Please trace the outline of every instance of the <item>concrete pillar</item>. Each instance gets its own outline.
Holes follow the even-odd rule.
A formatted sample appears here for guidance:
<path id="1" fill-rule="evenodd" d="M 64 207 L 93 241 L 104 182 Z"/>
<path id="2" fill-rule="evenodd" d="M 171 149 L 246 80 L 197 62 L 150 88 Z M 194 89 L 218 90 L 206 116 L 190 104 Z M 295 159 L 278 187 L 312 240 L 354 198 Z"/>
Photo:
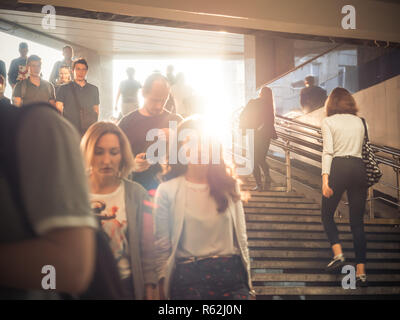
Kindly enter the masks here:
<path id="1" fill-rule="evenodd" d="M 268 36 L 250 35 L 245 35 L 244 58 L 245 56 L 245 74 L 246 88 L 245 93 L 246 101 L 253 97 L 257 88 L 288 71 L 294 67 L 294 41 L 289 39 L 266 37 Z"/>
<path id="2" fill-rule="evenodd" d="M 100 75 L 100 84 L 99 88 L 100 92 L 100 120 L 106 120 L 110 119 L 113 113 L 114 98 L 113 97 L 113 60 L 111 55 L 100 55 L 100 63 L 99 67 Z"/>
<path id="3" fill-rule="evenodd" d="M 244 58 L 245 92 L 245 103 L 247 103 L 254 95 L 256 91 L 256 73 L 255 58 L 256 60 L 255 52 L 256 48 L 255 43 L 255 36 L 251 35 L 244 35 Z"/>

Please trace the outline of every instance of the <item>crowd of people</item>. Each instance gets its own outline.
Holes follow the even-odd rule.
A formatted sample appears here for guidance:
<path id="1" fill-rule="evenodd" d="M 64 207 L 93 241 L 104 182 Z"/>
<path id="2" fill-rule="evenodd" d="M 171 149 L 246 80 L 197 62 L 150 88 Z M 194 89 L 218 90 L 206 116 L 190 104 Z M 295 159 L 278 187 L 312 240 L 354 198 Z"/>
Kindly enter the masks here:
<path id="1" fill-rule="evenodd" d="M 214 154 L 206 163 L 195 161 L 188 154 L 186 163 L 151 163 L 145 154 L 149 146 L 146 134 L 153 129 L 161 130 L 166 138 L 189 131 L 195 133 L 178 142 L 176 149 L 212 138 L 204 134 L 205 118 L 191 115 L 185 104 L 183 75 L 174 76 L 171 66 L 165 76 L 158 72 L 149 75 L 142 85 L 134 79 L 135 70 L 127 69 L 128 80 L 121 82 L 115 108 L 122 95 L 121 118 L 118 123 L 98 120 L 100 102 L 98 88 L 86 81 L 89 66 L 84 58 L 73 59 L 73 50 L 69 45 L 63 48 L 64 60 L 55 64 L 49 82 L 41 79 L 41 59 L 36 55 L 27 56 L 28 46 L 20 43 L 20 56 L 11 63 L 8 80 L 13 89 L 12 102 L 3 96 L 6 80 L 5 74 L 0 76 L 0 133 L 1 161 L 0 182 L 3 218 L 0 227 L 0 255 L 7 258 L 0 262 L 0 298 L 100 298 L 108 289 L 112 298 L 131 299 L 251 299 L 254 295 L 251 277 L 245 218 L 239 181 L 233 168 L 221 159 L 213 161 Z M 361 158 L 364 128 L 353 97 L 345 89 L 336 88 L 326 101 L 327 115 L 322 127 L 324 144 L 322 162 L 322 222 L 332 246 L 334 257 L 327 267 L 327 271 L 337 271 L 345 262 L 333 214 L 344 191 L 349 195 L 351 226 L 354 237 L 357 267 L 357 284 L 366 286 L 365 263 L 366 242 L 363 227 L 363 216 L 366 198 L 365 170 Z M 243 116 L 241 127 L 255 130 L 255 163 L 254 174 L 257 184 L 256 191 L 268 190 L 272 184 L 266 157 L 271 139 L 275 139 L 273 98 L 270 88 L 263 87 L 259 98 L 250 101 Z M 57 290 L 42 290 L 42 268 L 45 264 L 53 266 L 57 272 Z M 199 159 L 205 144 L 197 144 L 195 151 Z M 170 121 L 178 123 L 177 132 L 170 132 Z M 108 248 L 101 245 L 99 234 L 106 236 Z M 139 106 L 138 93 L 141 88 L 144 103 Z M 107 261 L 106 250 L 111 251 L 112 261 Z"/>

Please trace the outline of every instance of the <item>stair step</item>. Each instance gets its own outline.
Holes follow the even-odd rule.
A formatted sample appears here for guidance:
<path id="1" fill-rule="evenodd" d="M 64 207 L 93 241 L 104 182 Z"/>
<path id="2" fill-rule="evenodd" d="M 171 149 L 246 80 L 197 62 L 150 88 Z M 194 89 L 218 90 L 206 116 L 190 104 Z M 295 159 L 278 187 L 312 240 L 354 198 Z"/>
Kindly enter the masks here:
<path id="1" fill-rule="evenodd" d="M 299 203 L 283 202 L 285 203 L 279 202 L 274 202 L 276 203 L 268 202 L 246 202 L 248 203 L 244 203 L 244 208 L 250 208 L 248 207 L 255 208 L 275 208 L 300 209 L 319 209 L 320 211 L 320 205 L 315 203 Z"/>
<path id="2" fill-rule="evenodd" d="M 253 260 L 251 263 L 251 269 L 319 269 L 324 270 L 327 264 L 327 261 L 275 261 L 267 260 L 269 261 L 257 260 Z M 377 270 L 395 270 L 400 272 L 400 262 L 371 262 L 366 265 L 367 272 L 372 269 Z M 352 265 L 354 263 L 348 263 Z"/>
<path id="3" fill-rule="evenodd" d="M 254 286 L 257 295 L 393 295 L 400 294 L 400 287 L 376 287 L 358 288 L 353 290 L 351 289 L 346 290 L 341 287 L 282 287 L 278 286 L 272 287 L 273 286 L 264 287 Z"/>
<path id="4" fill-rule="evenodd" d="M 321 212 L 320 209 L 290 209 L 290 210 L 282 208 L 256 208 L 246 207 L 245 205 L 245 213 L 248 214 L 252 213 L 265 214 L 272 214 L 293 215 L 312 215 L 321 216 Z"/>
<path id="5" fill-rule="evenodd" d="M 248 244 L 250 248 L 254 247 L 263 248 L 285 248 L 282 250 L 286 250 L 290 248 L 300 248 L 323 249 L 330 249 L 330 243 L 327 241 L 302 241 L 272 240 L 249 240 Z M 400 250 L 400 243 L 378 242 L 367 242 L 367 249 L 377 249 L 396 250 Z M 342 241 L 341 245 L 344 248 L 353 248 L 353 241 Z"/>
<path id="6" fill-rule="evenodd" d="M 288 203 L 292 204 L 296 203 L 303 204 L 315 204 L 315 201 L 304 198 L 297 198 L 269 197 L 252 197 L 248 199 L 247 204 L 249 206 L 254 204 L 255 203 Z"/>
<path id="7" fill-rule="evenodd" d="M 248 238 L 255 239 L 253 238 L 262 239 L 276 239 L 299 240 L 327 240 L 327 235 L 323 232 L 304 232 L 282 231 L 258 231 L 248 230 L 247 232 Z M 378 233 L 380 234 L 366 233 L 366 237 L 367 241 L 389 241 L 400 242 L 400 235 L 394 234 Z M 338 237 L 342 240 L 352 241 L 353 237 L 351 233 L 341 233 Z"/>
<path id="8" fill-rule="evenodd" d="M 286 192 L 286 187 L 284 186 L 275 186 L 277 187 L 272 187 L 268 189 L 268 192 L 277 192 L 282 193 Z M 254 184 L 245 184 L 241 185 L 241 190 L 244 191 L 245 191 L 257 192 L 259 191 L 252 191 L 252 189 L 256 186 L 255 182 Z M 260 193 L 262 193 L 263 192 L 259 192 Z"/>
<path id="9" fill-rule="evenodd" d="M 294 223 L 298 222 L 305 223 L 321 223 L 321 216 L 313 216 L 309 217 L 309 216 L 296 215 L 274 214 L 258 214 L 247 213 L 247 209 L 245 213 L 248 220 L 263 221 L 268 221 L 283 222 Z M 398 231 L 400 234 L 400 229 L 393 224 L 389 223 L 385 225 L 382 221 L 378 222 L 375 218 L 374 222 L 366 217 L 365 218 L 364 224 L 370 226 L 376 224 L 376 226 L 393 228 L 394 232 Z M 335 217 L 335 222 L 338 224 L 349 224 L 350 222 L 348 218 L 343 218 Z"/>
<path id="10" fill-rule="evenodd" d="M 266 250 L 256 250 L 254 249 L 249 252 L 251 258 L 292 258 L 296 259 L 307 258 L 318 258 L 328 260 L 332 258 L 332 254 L 331 250 L 322 251 L 320 250 L 307 251 L 303 250 L 272 250 L 274 249 Z M 367 259 L 400 259 L 400 252 L 386 252 L 367 252 Z M 345 257 L 349 259 L 354 259 L 355 255 L 353 250 L 349 251 L 344 251 Z"/>
<path id="11" fill-rule="evenodd" d="M 286 198 L 304 198 L 304 196 L 295 192 L 285 192 L 265 191 L 261 192 L 255 191 L 249 191 L 249 194 L 253 197 L 267 197 Z"/>
<path id="12" fill-rule="evenodd" d="M 252 281 L 275 282 L 341 282 L 344 275 L 342 274 L 252 274 Z M 400 281 L 400 274 L 369 274 L 368 277 L 368 282 L 395 282 Z"/>
<path id="13" fill-rule="evenodd" d="M 256 219 L 246 216 L 246 224 L 248 230 L 280 230 L 285 231 L 289 230 L 298 231 L 324 231 L 322 224 L 290 223 L 280 223 L 268 222 L 261 219 Z M 384 232 L 396 234 L 400 234 L 399 228 L 394 228 L 390 226 L 383 226 L 365 225 L 364 228 L 365 232 L 377 232 L 375 233 Z M 349 225 L 339 224 L 337 227 L 340 232 L 351 232 Z"/>

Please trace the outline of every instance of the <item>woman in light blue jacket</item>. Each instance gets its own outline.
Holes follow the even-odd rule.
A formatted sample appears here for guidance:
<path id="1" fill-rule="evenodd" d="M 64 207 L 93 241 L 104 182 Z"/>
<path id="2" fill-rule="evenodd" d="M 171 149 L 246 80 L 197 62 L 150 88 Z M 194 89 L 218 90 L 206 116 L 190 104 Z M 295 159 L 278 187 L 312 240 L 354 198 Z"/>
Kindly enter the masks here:
<path id="1" fill-rule="evenodd" d="M 201 152 L 211 152 L 211 147 L 199 148 L 200 143 L 207 142 L 202 130 L 205 122 L 193 116 L 182 122 L 178 129 L 177 136 L 181 141 L 177 147 L 179 158 L 179 164 L 169 164 L 169 170 L 165 177 L 167 181 L 157 188 L 155 217 L 156 235 L 156 264 L 161 298 L 198 300 L 199 299 L 248 299 L 253 294 L 250 273 L 250 265 L 244 213 L 240 197 L 240 191 L 236 180 L 228 170 L 222 158 L 222 152 L 213 152 L 213 159 L 201 164 L 197 164 L 201 160 Z M 220 157 L 219 164 L 215 164 L 215 154 Z"/>

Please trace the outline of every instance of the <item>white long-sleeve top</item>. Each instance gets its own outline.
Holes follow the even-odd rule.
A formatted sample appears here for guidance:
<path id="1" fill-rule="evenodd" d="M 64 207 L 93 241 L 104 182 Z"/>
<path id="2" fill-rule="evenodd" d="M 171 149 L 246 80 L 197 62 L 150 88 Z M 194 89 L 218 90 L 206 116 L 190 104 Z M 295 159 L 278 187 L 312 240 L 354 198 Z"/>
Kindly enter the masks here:
<path id="1" fill-rule="evenodd" d="M 362 147 L 364 139 L 365 130 L 361 119 L 355 115 L 347 114 L 337 114 L 323 119 L 321 128 L 322 130 L 323 142 L 322 165 L 322 174 L 330 174 L 331 164 L 334 157 L 350 156 L 362 158 Z"/>

